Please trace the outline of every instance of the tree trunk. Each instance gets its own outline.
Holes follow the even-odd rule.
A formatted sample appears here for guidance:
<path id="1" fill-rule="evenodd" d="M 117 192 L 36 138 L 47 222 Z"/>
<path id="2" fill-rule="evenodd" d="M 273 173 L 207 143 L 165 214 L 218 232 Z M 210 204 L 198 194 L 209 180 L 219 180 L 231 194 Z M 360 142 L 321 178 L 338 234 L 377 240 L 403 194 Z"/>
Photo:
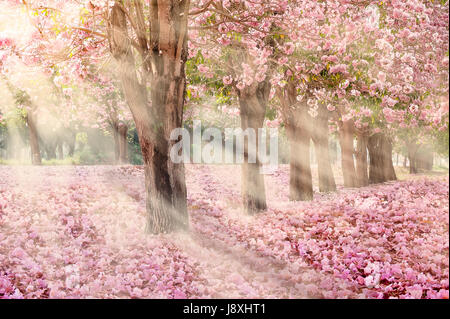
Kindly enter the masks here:
<path id="1" fill-rule="evenodd" d="M 128 163 L 128 142 L 127 138 L 128 130 L 128 126 L 124 124 L 120 124 L 119 127 L 118 133 L 119 137 L 119 160 L 120 164 L 124 164 Z"/>
<path id="2" fill-rule="evenodd" d="M 114 154 L 115 164 L 119 164 L 120 160 L 120 141 L 119 130 L 119 126 L 117 122 L 116 122 L 111 125 L 113 134 L 114 144 Z"/>
<path id="3" fill-rule="evenodd" d="M 410 174 L 417 174 L 418 172 L 418 170 L 416 164 L 417 164 L 416 161 L 415 155 L 410 154 L 409 157 L 409 161 L 410 165 L 409 166 L 410 170 Z"/>
<path id="4" fill-rule="evenodd" d="M 357 139 L 356 162 L 357 187 L 361 187 L 368 186 L 369 184 L 368 168 L 367 157 L 367 152 L 368 136 L 362 134 L 358 134 Z"/>
<path id="5" fill-rule="evenodd" d="M 54 142 L 48 142 L 48 140 L 46 144 L 45 142 L 45 147 L 44 145 L 47 160 L 54 159 L 56 158 L 56 144 L 52 143 Z"/>
<path id="6" fill-rule="evenodd" d="M 346 121 L 341 123 L 339 133 L 339 137 L 341 149 L 342 173 L 343 171 L 344 185 L 346 187 L 356 187 L 356 173 L 353 155 L 354 154 L 353 137 L 353 121 Z"/>
<path id="7" fill-rule="evenodd" d="M 63 141 L 59 140 L 61 141 L 58 141 L 57 147 L 58 153 L 58 158 L 59 160 L 63 160 L 64 159 L 63 146 Z"/>
<path id="8" fill-rule="evenodd" d="M 310 139 L 311 141 L 310 131 L 306 125 L 305 127 L 305 116 L 304 114 L 297 117 L 297 123 L 299 124 L 286 123 L 286 128 L 290 146 L 290 195 L 289 197 L 291 201 L 309 201 L 313 200 L 313 192 L 312 177 L 310 161 Z M 306 110 L 298 110 L 299 114 L 306 113 Z"/>
<path id="9" fill-rule="evenodd" d="M 406 147 L 407 145 L 408 156 L 410 172 L 410 174 L 416 174 L 418 173 L 417 160 L 418 145 L 414 142 L 407 142 Z"/>
<path id="10" fill-rule="evenodd" d="M 270 87 L 269 82 L 264 82 L 239 92 L 239 97 L 241 124 L 242 130 L 253 129 L 256 136 L 256 163 L 249 163 L 249 145 L 248 140 L 244 140 L 244 161 L 242 165 L 242 194 L 244 210 L 247 214 L 254 214 L 267 209 L 264 180 L 264 176 L 260 172 L 261 163 L 258 157 L 258 129 L 263 127 Z"/>
<path id="11" fill-rule="evenodd" d="M 137 76 L 135 63 L 126 27 L 127 23 L 125 13 L 118 4 L 114 5 L 111 15 L 112 34 L 111 49 L 114 57 L 119 63 L 119 73 L 127 102 L 130 107 L 135 122 L 144 161 L 145 173 L 145 182 L 147 193 L 147 211 L 149 216 L 147 226 L 147 231 L 153 234 L 165 233 L 188 228 L 187 200 L 184 168 L 184 164 L 174 164 L 169 158 L 169 150 L 172 145 L 179 141 L 169 141 L 170 134 L 173 129 L 182 127 L 182 117 L 185 93 L 185 65 L 187 58 L 187 18 L 189 6 L 189 1 L 160 1 L 152 0 L 150 4 L 150 16 L 151 30 L 150 49 L 147 62 L 151 61 L 151 70 L 143 70 L 146 75 L 150 76 L 151 103 L 148 98 L 146 83 L 140 83 Z M 138 2 L 137 8 L 138 28 L 144 33 L 147 28 L 143 24 L 142 3 Z M 143 53 L 148 50 L 145 37 L 138 37 Z M 149 67 L 144 62 L 143 67 Z"/>
<path id="12" fill-rule="evenodd" d="M 68 141 L 67 140 L 68 146 L 68 153 L 69 157 L 73 157 L 75 149 L 76 139 L 76 133 L 72 132 L 69 132 Z"/>
<path id="13" fill-rule="evenodd" d="M 385 164 L 386 162 L 385 171 L 385 177 L 387 181 L 392 181 L 397 180 L 397 178 L 395 170 L 393 163 L 393 148 L 391 140 L 386 136 L 383 136 L 384 142 L 384 149 L 383 153 L 385 157 Z"/>
<path id="14" fill-rule="evenodd" d="M 334 176 L 332 169 L 329 148 L 329 139 L 328 134 L 329 130 L 328 125 L 328 110 L 322 104 L 319 108 L 319 112 L 318 116 L 314 119 L 314 129 L 311 130 L 312 138 L 315 146 L 316 156 L 318 163 L 319 189 L 320 192 L 332 192 L 336 191 L 336 186 Z"/>
<path id="15" fill-rule="evenodd" d="M 32 111 L 29 111 L 26 118 L 29 132 L 29 138 L 31 150 L 31 154 L 32 164 L 35 165 L 41 165 L 42 163 L 39 145 L 38 138 L 38 134 L 34 118 Z"/>
<path id="16" fill-rule="evenodd" d="M 369 138 L 368 145 L 369 152 L 370 156 L 370 160 L 369 181 L 371 184 L 380 183 L 397 179 L 392 159 L 392 145 L 388 138 L 382 133 L 378 133 L 373 135 Z"/>
<path id="17" fill-rule="evenodd" d="M 313 199 L 313 189 L 310 159 L 310 143 L 312 136 L 312 131 L 311 126 L 312 120 L 308 113 L 309 106 L 304 103 L 298 103 L 297 98 L 296 83 L 291 81 L 286 86 L 283 90 L 279 89 L 278 93 L 282 108 L 282 115 L 290 145 L 290 184 L 289 188 L 290 200 L 295 201 L 309 201 Z"/>

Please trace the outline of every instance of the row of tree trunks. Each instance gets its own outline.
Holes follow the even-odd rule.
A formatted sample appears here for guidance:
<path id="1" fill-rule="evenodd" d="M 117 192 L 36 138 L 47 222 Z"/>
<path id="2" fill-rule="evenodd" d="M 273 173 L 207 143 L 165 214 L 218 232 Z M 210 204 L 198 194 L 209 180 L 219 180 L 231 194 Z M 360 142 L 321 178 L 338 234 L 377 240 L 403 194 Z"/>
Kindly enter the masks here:
<path id="1" fill-rule="evenodd" d="M 28 126 L 29 135 L 29 139 L 31 150 L 31 156 L 32 164 L 35 165 L 41 165 L 42 161 L 40 151 L 38 133 L 35 120 L 34 118 L 33 111 L 29 111 L 26 117 L 27 126 Z"/>
<path id="2" fill-rule="evenodd" d="M 319 108 L 317 117 L 313 120 L 314 127 L 311 131 L 312 140 L 313 140 L 315 148 L 318 165 L 319 187 L 319 192 L 332 192 L 336 191 L 336 185 L 332 169 L 329 148 L 329 129 L 328 125 L 329 117 L 329 113 L 325 105 L 320 105 Z"/>
<path id="3" fill-rule="evenodd" d="M 424 170 L 428 171 L 432 170 L 434 161 L 434 158 L 432 150 L 427 147 L 422 146 L 416 157 L 416 166 L 417 170 Z"/>
<path id="4" fill-rule="evenodd" d="M 264 176 L 260 173 L 261 165 L 258 154 L 259 139 L 258 129 L 263 128 L 266 111 L 268 98 L 270 91 L 270 83 L 266 81 L 240 91 L 238 92 L 239 99 L 241 123 L 242 130 L 253 129 L 256 136 L 255 155 L 256 163 L 249 163 L 249 144 L 247 138 L 244 142 L 244 161 L 242 165 L 241 188 L 244 210 L 248 214 L 252 215 L 267 209 Z"/>
<path id="5" fill-rule="evenodd" d="M 339 140 L 341 148 L 341 158 L 342 170 L 344 181 L 344 187 L 357 187 L 356 178 L 356 172 L 354 160 L 354 144 L 354 125 L 353 121 L 349 120 L 350 121 L 339 121 Z"/>
<path id="6" fill-rule="evenodd" d="M 184 164 L 174 164 L 169 158 L 169 151 L 171 146 L 178 141 L 170 142 L 169 136 L 173 129 L 182 127 L 182 116 L 185 97 L 185 65 L 187 58 L 187 24 L 189 1 L 163 1 L 151 0 L 150 5 L 150 40 L 148 44 L 144 33 L 147 29 L 144 22 L 142 3 L 138 2 L 135 8 L 138 23 L 137 27 L 141 32 L 138 39 L 143 59 L 151 65 L 151 70 L 147 63 L 142 64 L 144 79 L 143 83 L 139 82 L 136 70 L 136 65 L 128 35 L 126 14 L 122 9 L 122 4 L 116 3 L 113 7 L 111 14 L 110 44 L 112 53 L 119 65 L 119 74 L 123 87 L 126 99 L 131 111 L 135 122 L 144 161 L 145 173 L 145 184 L 147 192 L 147 209 L 148 215 L 147 232 L 154 234 L 165 233 L 188 228 L 187 200 L 184 168 Z M 150 77 L 150 91 L 151 99 L 148 98 L 145 76 Z"/>
<path id="7" fill-rule="evenodd" d="M 388 137 L 380 132 L 369 137 L 368 144 L 369 155 L 370 159 L 369 174 L 369 182 L 372 184 L 385 182 L 395 180 L 397 179 L 392 159 L 392 144 Z"/>
<path id="8" fill-rule="evenodd" d="M 421 170 L 432 170 L 433 164 L 433 152 L 425 146 L 422 146 L 414 142 L 408 142 L 407 145 L 410 173 L 411 174 L 417 174 Z"/>

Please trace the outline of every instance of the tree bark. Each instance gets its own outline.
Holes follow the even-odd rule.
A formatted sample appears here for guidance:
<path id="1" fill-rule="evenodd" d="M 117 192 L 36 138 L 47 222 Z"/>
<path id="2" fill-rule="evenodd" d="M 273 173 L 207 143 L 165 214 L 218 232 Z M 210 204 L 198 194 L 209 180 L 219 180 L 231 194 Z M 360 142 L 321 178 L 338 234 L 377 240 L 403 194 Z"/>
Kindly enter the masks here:
<path id="1" fill-rule="evenodd" d="M 381 183 L 397 179 L 392 159 L 392 145 L 388 138 L 382 133 L 378 133 L 373 135 L 369 138 L 368 145 L 370 157 L 369 182 L 372 184 Z"/>
<path id="2" fill-rule="evenodd" d="M 367 159 L 367 154 L 368 136 L 364 134 L 358 134 L 357 139 L 356 162 L 357 187 L 362 187 L 369 185 L 368 166 Z"/>
<path id="3" fill-rule="evenodd" d="M 341 155 L 342 169 L 345 187 L 356 187 L 356 172 L 354 160 L 353 156 L 354 152 L 354 148 L 353 144 L 354 136 L 353 121 L 346 121 L 344 122 L 340 122 L 339 138 L 341 149 Z"/>
<path id="4" fill-rule="evenodd" d="M 41 165 L 42 163 L 39 145 L 38 138 L 38 134 L 35 121 L 34 116 L 31 111 L 29 111 L 26 118 L 29 132 L 29 138 L 31 150 L 31 156 L 32 164 L 35 165 Z"/>
<path id="5" fill-rule="evenodd" d="M 126 14 L 117 3 L 113 7 L 111 17 L 111 50 L 114 57 L 119 63 L 119 73 L 127 102 L 131 110 L 135 122 L 144 161 L 145 173 L 145 182 L 147 193 L 147 209 L 148 215 L 147 232 L 154 234 L 165 233 L 188 228 L 187 200 L 184 168 L 184 164 L 174 164 L 169 158 L 170 147 L 178 141 L 169 141 L 170 134 L 173 129 L 182 127 L 182 116 L 185 97 L 185 65 L 187 58 L 187 18 L 189 6 L 189 1 L 162 1 L 152 0 L 150 4 L 150 15 L 151 31 L 149 48 L 145 36 L 138 35 L 141 52 L 147 58 L 142 65 L 144 74 L 150 76 L 151 103 L 148 98 L 146 83 L 140 83 L 137 76 L 135 63 L 127 33 Z M 143 21 L 142 3 L 138 2 L 136 9 L 139 30 L 145 33 L 146 28 Z"/>
<path id="6" fill-rule="evenodd" d="M 258 157 L 259 138 L 257 130 L 263 127 L 270 87 L 269 82 L 262 82 L 264 83 L 256 84 L 239 92 L 239 97 L 241 124 L 242 130 L 253 129 L 256 136 L 256 163 L 249 163 L 249 145 L 248 140 L 244 140 L 244 161 L 242 165 L 242 184 L 241 182 L 244 211 L 248 214 L 254 214 L 267 209 L 264 180 L 264 176 L 260 172 L 261 163 Z"/>
<path id="7" fill-rule="evenodd" d="M 332 192 L 336 191 L 336 185 L 332 168 L 329 149 L 329 140 L 328 115 L 328 111 L 324 105 L 320 105 L 318 115 L 314 120 L 314 129 L 311 130 L 312 138 L 315 146 L 316 156 L 318 163 L 319 189 L 320 192 Z"/>

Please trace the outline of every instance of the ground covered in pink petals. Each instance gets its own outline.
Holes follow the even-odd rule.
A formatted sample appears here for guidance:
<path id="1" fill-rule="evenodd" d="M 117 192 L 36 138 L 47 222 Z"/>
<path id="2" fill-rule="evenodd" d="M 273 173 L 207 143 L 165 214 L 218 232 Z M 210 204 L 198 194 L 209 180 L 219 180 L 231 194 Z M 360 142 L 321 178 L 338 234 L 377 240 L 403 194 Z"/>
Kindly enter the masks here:
<path id="1" fill-rule="evenodd" d="M 425 177 L 356 189 L 339 189 L 336 194 L 318 195 L 312 203 L 288 202 L 288 167 L 281 167 L 272 175 L 265 176 L 269 210 L 255 217 L 242 215 L 240 196 L 240 169 L 234 166 L 187 166 L 188 201 L 191 227 L 189 234 L 150 236 L 144 233 L 146 215 L 142 168 L 129 166 L 121 167 L 102 166 L 82 167 L 37 167 L 0 166 L 0 298 L 449 298 L 449 225 L 448 176 Z"/>

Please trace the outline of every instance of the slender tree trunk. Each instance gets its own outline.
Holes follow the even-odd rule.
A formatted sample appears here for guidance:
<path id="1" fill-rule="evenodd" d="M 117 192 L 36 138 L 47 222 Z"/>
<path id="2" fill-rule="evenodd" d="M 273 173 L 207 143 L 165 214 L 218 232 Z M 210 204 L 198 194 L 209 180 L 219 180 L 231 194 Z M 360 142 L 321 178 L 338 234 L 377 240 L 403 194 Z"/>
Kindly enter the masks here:
<path id="1" fill-rule="evenodd" d="M 188 229 L 187 205 L 184 164 L 174 164 L 169 157 L 170 146 L 179 141 L 169 141 L 170 134 L 173 129 L 182 127 L 182 117 L 185 93 L 185 65 L 187 58 L 187 18 L 189 6 L 189 1 L 160 1 L 152 0 L 150 4 L 150 13 L 151 33 L 149 46 L 150 50 L 147 62 L 151 61 L 150 84 L 151 103 L 148 98 L 146 83 L 140 83 L 137 76 L 135 63 L 126 29 L 127 22 L 125 13 L 118 4 L 114 5 L 111 15 L 112 32 L 111 49 L 115 58 L 119 63 L 119 73 L 127 101 L 129 105 L 135 122 L 144 161 L 147 196 L 147 211 L 149 216 L 147 226 L 147 231 L 153 234 L 165 233 L 181 229 Z M 136 6 L 138 27 L 144 34 L 146 29 L 142 11 L 142 2 Z M 148 49 L 145 37 L 139 37 L 139 42 L 144 53 Z"/>
<path id="2" fill-rule="evenodd" d="M 31 154 L 32 164 L 35 165 L 41 165 L 42 163 L 39 145 L 38 138 L 38 134 L 34 118 L 32 111 L 29 111 L 26 118 L 29 132 L 29 138 L 31 150 Z"/>
<path id="3" fill-rule="evenodd" d="M 417 174 L 418 172 L 418 170 L 416 164 L 416 160 L 415 155 L 411 154 L 409 156 L 409 161 L 410 165 L 409 166 L 410 170 L 410 174 Z"/>
<path id="4" fill-rule="evenodd" d="M 111 125 L 113 134 L 114 144 L 114 150 L 115 162 L 117 165 L 120 161 L 120 143 L 119 126 L 117 122 L 116 122 Z"/>
<path id="5" fill-rule="evenodd" d="M 75 133 L 71 131 L 69 133 L 68 142 L 67 140 L 68 146 L 68 155 L 71 157 L 73 157 L 75 149 L 76 141 L 76 133 Z"/>
<path id="6" fill-rule="evenodd" d="M 407 157 L 408 156 L 404 155 L 403 160 L 403 167 L 406 168 L 407 166 Z"/>
<path id="7" fill-rule="evenodd" d="M 339 141 L 340 139 L 341 153 L 342 169 L 344 180 L 344 187 L 356 187 L 356 172 L 354 160 L 353 156 L 354 152 L 353 139 L 353 121 L 346 121 L 341 123 L 340 128 Z"/>
<path id="8" fill-rule="evenodd" d="M 315 146 L 316 156 L 318 164 L 319 188 L 319 192 L 332 192 L 336 191 L 336 186 L 333 172 L 331 162 L 329 148 L 329 141 L 328 114 L 328 110 L 322 104 L 319 108 L 319 112 L 318 116 L 314 119 L 314 127 L 311 131 L 313 141 Z"/>
<path id="9" fill-rule="evenodd" d="M 358 134 L 357 139 L 356 162 L 357 187 L 363 187 L 369 185 L 368 167 L 367 158 L 367 154 L 368 136 L 364 134 Z"/>
<path id="10" fill-rule="evenodd" d="M 241 122 L 241 127 L 244 132 L 248 129 L 253 129 L 256 136 L 256 163 L 249 163 L 249 144 L 247 139 L 244 143 L 244 162 L 242 165 L 242 194 L 244 209 L 247 214 L 254 214 L 267 209 L 264 180 L 264 176 L 260 172 L 261 164 L 258 155 L 258 148 L 259 142 L 258 129 L 263 127 L 270 87 L 269 82 L 264 82 L 239 92 L 239 98 Z"/>
<path id="11" fill-rule="evenodd" d="M 58 158 L 59 160 L 63 160 L 64 159 L 63 146 L 63 141 L 61 140 L 59 141 L 58 142 L 57 146 L 58 154 Z"/>
<path id="12" fill-rule="evenodd" d="M 120 124 L 119 127 L 118 133 L 119 137 L 119 163 L 124 164 L 128 163 L 128 142 L 127 138 L 128 130 L 128 126 L 124 124 Z"/>

